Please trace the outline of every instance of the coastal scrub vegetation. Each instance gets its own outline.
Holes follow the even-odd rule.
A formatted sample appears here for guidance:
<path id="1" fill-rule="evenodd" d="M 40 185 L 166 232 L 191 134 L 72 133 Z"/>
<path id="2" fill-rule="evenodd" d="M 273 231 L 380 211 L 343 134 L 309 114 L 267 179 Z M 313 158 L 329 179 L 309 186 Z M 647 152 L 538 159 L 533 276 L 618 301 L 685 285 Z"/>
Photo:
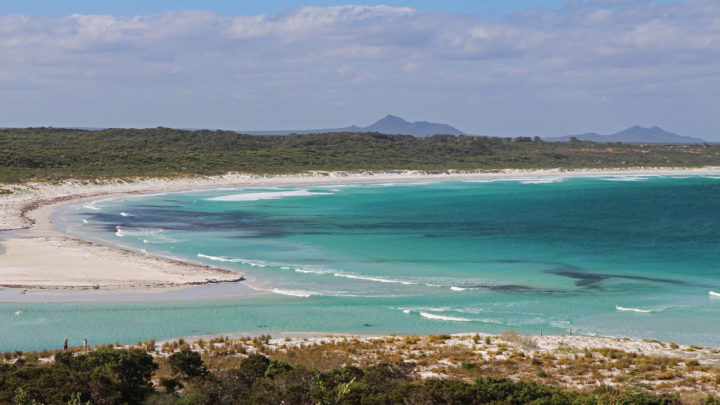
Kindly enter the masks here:
<path id="1" fill-rule="evenodd" d="M 261 354 L 252 354 L 230 367 L 209 372 L 205 371 L 199 354 L 185 349 L 169 357 L 174 376 L 158 380 L 161 390 L 152 385 L 151 374 L 158 366 L 147 353 L 138 349 L 116 349 L 109 347 L 85 354 L 76 355 L 57 353 L 53 364 L 43 365 L 29 363 L 5 365 L 0 369 L 0 402 L 17 405 L 86 403 L 109 404 L 276 404 L 421 404 L 524 403 L 573 404 L 616 403 L 633 404 L 668 404 L 679 403 L 671 397 L 656 396 L 640 390 L 618 390 L 605 387 L 590 393 L 555 388 L 535 382 L 514 382 L 504 378 L 478 377 L 471 383 L 454 379 L 450 380 L 432 379 L 418 382 L 409 374 L 416 364 L 409 362 L 381 363 L 365 368 L 347 366 L 322 372 L 302 366 L 293 366 L 284 361 L 272 360 Z M 189 361 L 190 353 L 195 353 L 195 360 Z M 177 366 L 172 360 L 182 357 Z"/>
<path id="2" fill-rule="evenodd" d="M 509 333 L 493 336 L 492 346 L 488 347 L 480 336 L 392 336 L 372 338 L 337 337 L 273 339 L 269 336 L 232 338 L 222 337 L 188 343 L 182 340 L 157 344 L 151 340 L 128 346 L 102 346 L 84 354 L 79 348 L 51 353 L 7 353 L 0 367 L 0 403 L 17 404 L 269 404 L 554 404 L 720 404 L 719 398 L 709 393 L 707 387 L 718 387 L 720 376 L 717 369 L 694 360 L 643 355 L 610 348 L 578 349 L 563 345 L 555 351 L 539 351 L 530 337 Z"/>
<path id="3" fill-rule="evenodd" d="M 190 175 L 213 175 L 231 171 L 264 174 L 288 173 L 315 170 L 421 170 L 425 171 L 566 168 L 679 167 L 720 166 L 720 144 L 679 145 L 596 143 L 586 141 L 564 142 L 544 142 L 537 137 L 500 138 L 442 135 L 423 138 L 375 133 L 328 133 L 279 136 L 267 136 L 240 134 L 232 131 L 182 130 L 161 127 L 150 129 L 108 129 L 92 131 L 41 127 L 0 129 L 0 181 L 11 182 L 39 179 Z"/>

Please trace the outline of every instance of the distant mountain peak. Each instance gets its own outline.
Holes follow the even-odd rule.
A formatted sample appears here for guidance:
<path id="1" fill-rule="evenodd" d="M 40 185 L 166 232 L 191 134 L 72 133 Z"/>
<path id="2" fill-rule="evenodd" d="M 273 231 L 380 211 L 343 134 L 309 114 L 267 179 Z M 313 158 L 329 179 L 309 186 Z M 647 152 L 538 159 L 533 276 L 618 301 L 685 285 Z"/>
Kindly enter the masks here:
<path id="1" fill-rule="evenodd" d="M 376 132 L 391 134 L 407 134 L 415 136 L 430 136 L 438 134 L 461 135 L 465 133 L 449 125 L 445 124 L 422 121 L 410 122 L 398 116 L 388 114 L 388 115 L 369 126 L 362 128 L 362 130 Z"/>
<path id="2" fill-rule="evenodd" d="M 544 138 L 549 141 L 567 141 L 571 138 L 596 142 L 612 142 L 635 143 L 656 143 L 679 144 L 695 144 L 708 142 L 702 139 L 679 135 L 665 130 L 657 126 L 653 126 L 649 129 L 638 125 L 633 126 L 610 135 L 602 135 L 595 133 L 590 133 L 558 137 Z"/>
<path id="3" fill-rule="evenodd" d="M 411 123 L 402 118 L 391 114 L 388 114 L 383 118 L 379 120 L 374 124 L 372 125 L 383 124 L 409 124 Z"/>
<path id="4" fill-rule="evenodd" d="M 268 131 L 243 131 L 246 133 L 264 135 L 284 135 L 292 133 L 300 134 L 315 133 L 342 132 L 375 132 L 387 134 L 393 134 L 410 135 L 418 137 L 430 136 L 439 134 L 444 135 L 464 135 L 464 133 L 456 128 L 446 124 L 424 121 L 410 122 L 396 115 L 389 114 L 369 126 L 362 127 L 354 125 L 346 127 L 340 128 L 309 130 L 290 130 Z"/>

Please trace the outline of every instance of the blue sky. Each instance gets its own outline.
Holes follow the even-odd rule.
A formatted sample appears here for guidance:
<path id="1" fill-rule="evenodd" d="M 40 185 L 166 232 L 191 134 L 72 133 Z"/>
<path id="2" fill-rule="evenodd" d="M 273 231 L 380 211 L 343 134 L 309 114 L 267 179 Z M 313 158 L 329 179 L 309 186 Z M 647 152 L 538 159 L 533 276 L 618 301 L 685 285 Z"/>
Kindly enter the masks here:
<path id="1" fill-rule="evenodd" d="M 0 1 L 0 126 L 79 126 L 219 128 L 245 130 L 322 128 L 369 124 L 389 113 L 409 119 L 449 123 L 468 133 L 504 136 L 554 136 L 592 131 L 611 133 L 633 125 L 659 126 L 684 135 L 720 140 L 720 2 L 716 0 L 659 1 L 651 0 L 384 1 L 380 2 L 295 1 L 251 2 L 168 0 L 130 1 Z"/>

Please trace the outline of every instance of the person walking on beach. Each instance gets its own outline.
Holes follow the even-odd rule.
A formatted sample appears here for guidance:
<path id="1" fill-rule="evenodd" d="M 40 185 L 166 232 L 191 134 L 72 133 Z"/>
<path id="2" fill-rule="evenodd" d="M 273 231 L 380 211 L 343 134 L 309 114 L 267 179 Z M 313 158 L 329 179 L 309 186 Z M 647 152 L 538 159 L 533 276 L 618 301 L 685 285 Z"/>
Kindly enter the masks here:
<path id="1" fill-rule="evenodd" d="M 89 351 L 88 350 L 88 343 L 86 337 L 83 341 L 83 347 L 85 352 Z"/>
<path id="2" fill-rule="evenodd" d="M 66 338 L 64 339 L 63 350 L 66 351 L 68 350 L 68 339 Z"/>

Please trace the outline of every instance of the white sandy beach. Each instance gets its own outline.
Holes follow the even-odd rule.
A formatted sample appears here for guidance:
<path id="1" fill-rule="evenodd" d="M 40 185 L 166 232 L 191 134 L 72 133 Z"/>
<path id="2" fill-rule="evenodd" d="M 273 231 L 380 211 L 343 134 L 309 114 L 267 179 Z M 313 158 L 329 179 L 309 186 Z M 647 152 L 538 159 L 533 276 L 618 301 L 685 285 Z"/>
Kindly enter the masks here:
<path id="1" fill-rule="evenodd" d="M 0 230 L 26 229 L 6 236 L 1 242 L 5 252 L 0 255 L 0 286 L 39 289 L 73 288 L 100 289 L 144 287 L 149 288 L 162 288 L 222 282 L 237 282 L 241 275 L 222 269 L 186 263 L 165 258 L 159 258 L 91 243 L 54 230 L 50 216 L 56 205 L 82 199 L 96 199 L 120 196 L 125 194 L 160 193 L 199 188 L 287 185 L 414 180 L 437 180 L 467 178 L 486 179 L 540 177 L 576 177 L 626 175 L 632 176 L 647 175 L 720 174 L 720 167 L 699 168 L 653 168 L 578 170 L 505 170 L 489 172 L 459 172 L 429 173 L 414 171 L 382 172 L 313 172 L 291 175 L 263 176 L 232 173 L 220 176 L 197 177 L 156 178 L 129 180 L 111 180 L 94 182 L 71 180 L 56 183 L 42 182 L 31 182 L 23 184 L 0 184 Z"/>

